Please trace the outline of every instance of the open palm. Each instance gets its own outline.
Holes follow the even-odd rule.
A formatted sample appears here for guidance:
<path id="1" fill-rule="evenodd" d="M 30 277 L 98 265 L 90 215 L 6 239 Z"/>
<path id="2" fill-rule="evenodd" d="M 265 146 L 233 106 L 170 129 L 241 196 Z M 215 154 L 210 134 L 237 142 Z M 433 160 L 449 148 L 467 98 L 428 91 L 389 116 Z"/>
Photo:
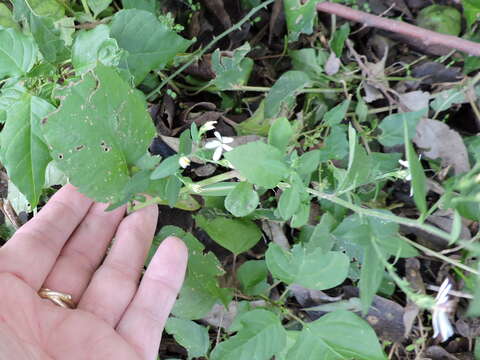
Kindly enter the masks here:
<path id="1" fill-rule="evenodd" d="M 93 202 L 75 190 L 73 186 L 67 185 L 57 192 L 39 214 L 18 230 L 12 238 L 0 250 L 0 359 L 30 360 L 35 359 L 113 359 L 146 360 L 156 359 L 163 327 L 183 281 L 188 251 L 179 239 L 170 237 L 161 244 L 139 284 L 142 267 L 153 237 L 158 214 L 157 206 L 151 206 L 124 217 L 125 208 L 109 212 L 104 211 L 106 205 Z M 40 298 L 37 293 L 42 287 L 70 294 L 77 305 L 76 310 L 66 309 L 54 304 L 49 300 Z M 106 258 L 105 253 L 114 236 L 115 240 Z"/>

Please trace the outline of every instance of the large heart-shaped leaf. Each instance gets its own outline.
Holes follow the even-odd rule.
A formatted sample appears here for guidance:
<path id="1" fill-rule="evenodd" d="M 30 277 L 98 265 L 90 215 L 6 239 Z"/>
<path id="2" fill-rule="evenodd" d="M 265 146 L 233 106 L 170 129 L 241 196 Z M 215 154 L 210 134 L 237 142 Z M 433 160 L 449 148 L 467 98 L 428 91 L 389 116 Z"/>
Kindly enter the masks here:
<path id="1" fill-rule="evenodd" d="M 99 64 L 95 71 L 89 73 L 81 80 L 61 90 L 59 96 L 62 100 L 58 111 L 42 121 L 44 134 L 51 149 L 52 156 L 56 161 L 58 166 L 84 194 L 98 201 L 109 202 L 118 201 L 123 194 L 122 191 L 130 178 L 130 167 L 144 155 L 155 133 L 151 119 L 146 110 L 146 104 L 142 95 L 132 88 L 112 69 Z"/>
<path id="2" fill-rule="evenodd" d="M 45 170 L 48 164 L 51 159 L 47 145 L 44 143 L 40 129 L 40 120 L 56 109 L 51 104 L 37 97 L 25 94 L 7 109 L 7 122 L 1 134 L 1 150 L 2 162 L 6 168 L 9 176 L 12 181 L 26 197 L 33 208 L 37 205 L 45 180 Z"/>

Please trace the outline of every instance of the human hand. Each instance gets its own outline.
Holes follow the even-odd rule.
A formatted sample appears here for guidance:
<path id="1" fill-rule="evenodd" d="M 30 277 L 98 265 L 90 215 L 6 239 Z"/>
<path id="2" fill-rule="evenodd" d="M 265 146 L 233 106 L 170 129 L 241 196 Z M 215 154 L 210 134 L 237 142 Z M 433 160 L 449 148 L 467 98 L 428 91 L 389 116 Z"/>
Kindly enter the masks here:
<path id="1" fill-rule="evenodd" d="M 124 217 L 125 208 L 105 213 L 105 204 L 95 203 L 81 194 L 72 185 L 66 185 L 53 196 L 48 203 L 33 219 L 19 229 L 15 234 L 0 250 L 0 359 L 57 359 L 150 360 L 157 359 L 158 349 L 163 328 L 183 281 L 187 260 L 187 249 L 181 240 L 171 237 L 163 241 L 138 285 L 138 280 L 155 231 L 158 213 L 157 206 L 150 206 Z M 74 303 L 79 305 L 75 310 L 60 307 L 47 299 L 41 299 L 37 293 L 42 287 L 72 295 Z M 115 240 L 108 254 L 102 262 L 108 246 L 114 235 Z"/>

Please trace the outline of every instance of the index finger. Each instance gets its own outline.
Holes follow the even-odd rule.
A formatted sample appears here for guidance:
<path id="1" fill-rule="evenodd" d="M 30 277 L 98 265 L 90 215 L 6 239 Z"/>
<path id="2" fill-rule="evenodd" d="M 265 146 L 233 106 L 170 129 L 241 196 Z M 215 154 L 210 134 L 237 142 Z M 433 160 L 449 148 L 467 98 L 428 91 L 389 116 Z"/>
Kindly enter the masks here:
<path id="1" fill-rule="evenodd" d="M 78 192 L 74 186 L 66 185 L 54 195 L 36 216 L 20 228 L 14 235 L 0 250 L 0 272 L 10 272 L 23 280 L 36 290 L 40 288 L 49 273 L 65 243 L 86 214 L 93 201 Z"/>

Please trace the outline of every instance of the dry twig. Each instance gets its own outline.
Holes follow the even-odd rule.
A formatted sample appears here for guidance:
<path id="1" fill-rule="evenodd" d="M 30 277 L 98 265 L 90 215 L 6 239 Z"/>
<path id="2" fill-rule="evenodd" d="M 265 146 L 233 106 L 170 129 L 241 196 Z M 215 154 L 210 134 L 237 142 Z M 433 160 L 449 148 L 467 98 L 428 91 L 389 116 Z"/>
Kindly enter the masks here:
<path id="1" fill-rule="evenodd" d="M 350 8 L 339 4 L 327 2 L 323 2 L 316 5 L 317 10 L 342 17 L 352 21 L 359 22 L 365 25 L 382 29 L 407 36 L 418 40 L 422 42 L 427 46 L 432 46 L 436 45 L 458 50 L 471 55 L 480 56 L 480 43 L 474 42 L 453 36 L 439 33 L 403 22 L 380 17 L 356 10 Z"/>

